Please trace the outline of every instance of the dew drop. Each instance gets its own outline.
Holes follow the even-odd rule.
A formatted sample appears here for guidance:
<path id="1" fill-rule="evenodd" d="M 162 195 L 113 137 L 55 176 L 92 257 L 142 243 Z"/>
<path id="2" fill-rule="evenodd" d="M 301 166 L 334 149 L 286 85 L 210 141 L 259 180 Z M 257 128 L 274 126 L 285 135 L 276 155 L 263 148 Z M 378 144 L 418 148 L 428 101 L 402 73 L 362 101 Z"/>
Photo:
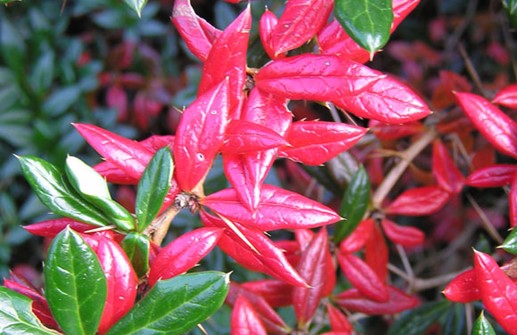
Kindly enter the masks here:
<path id="1" fill-rule="evenodd" d="M 326 61 L 328 62 L 325 62 L 326 67 L 327 66 L 330 66 L 330 62 Z"/>
<path id="2" fill-rule="evenodd" d="M 216 110 L 212 110 L 210 113 L 213 115 L 216 115 L 217 113 L 217 111 Z"/>
<path id="3" fill-rule="evenodd" d="M 198 153 L 196 156 L 198 160 L 202 161 L 206 158 L 205 157 L 202 153 Z"/>

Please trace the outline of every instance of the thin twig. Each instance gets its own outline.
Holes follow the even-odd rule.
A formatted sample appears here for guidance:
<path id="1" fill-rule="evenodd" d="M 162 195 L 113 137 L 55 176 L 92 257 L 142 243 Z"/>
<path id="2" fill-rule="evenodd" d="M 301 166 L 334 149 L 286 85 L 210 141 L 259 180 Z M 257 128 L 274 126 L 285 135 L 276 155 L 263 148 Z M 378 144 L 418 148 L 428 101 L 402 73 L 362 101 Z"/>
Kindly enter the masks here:
<path id="1" fill-rule="evenodd" d="M 144 230 L 144 234 L 153 236 L 152 239 L 156 244 L 160 245 L 165 237 L 168 231 L 170 225 L 174 217 L 178 214 L 181 209 L 179 206 L 174 203 L 169 207 L 159 216 Z"/>
<path id="2" fill-rule="evenodd" d="M 459 43 L 458 48 L 463 59 L 468 72 L 474 83 L 479 92 L 484 96 L 486 96 L 486 93 L 483 87 L 482 81 L 481 80 L 477 72 L 466 51 L 462 43 Z"/>
<path id="3" fill-rule="evenodd" d="M 503 243 L 503 239 L 501 236 L 494 227 L 493 225 L 482 209 L 472 196 L 470 194 L 466 194 L 466 196 L 470 203 L 477 213 L 481 220 L 482 225 L 483 227 L 491 237 L 493 239 L 498 243 L 501 244 Z"/>

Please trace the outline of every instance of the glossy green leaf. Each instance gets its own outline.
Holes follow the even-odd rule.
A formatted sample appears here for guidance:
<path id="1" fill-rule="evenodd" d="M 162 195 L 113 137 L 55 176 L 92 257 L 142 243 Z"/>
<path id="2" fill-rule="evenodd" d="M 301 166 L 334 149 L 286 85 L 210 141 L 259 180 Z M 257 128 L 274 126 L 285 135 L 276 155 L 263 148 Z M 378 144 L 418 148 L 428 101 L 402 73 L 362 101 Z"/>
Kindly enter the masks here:
<path id="1" fill-rule="evenodd" d="M 500 247 L 504 249 L 507 252 L 512 254 L 517 255 L 517 229 L 513 228 L 510 233 L 505 239 Z"/>
<path id="2" fill-rule="evenodd" d="M 51 312 L 61 328 L 66 334 L 83 335 L 92 335 L 96 333 L 101 317 L 106 297 L 107 286 L 105 277 L 97 256 L 80 235 L 68 228 L 56 236 L 49 249 L 44 269 L 45 293 Z"/>
<path id="3" fill-rule="evenodd" d="M 496 334 L 494 329 L 490 323 L 486 318 L 484 315 L 483 310 L 473 325 L 473 329 L 472 330 L 471 335 L 494 335 Z"/>
<path id="4" fill-rule="evenodd" d="M 139 18 L 140 16 L 141 18 L 141 13 L 143 9 L 147 2 L 147 0 L 124 0 L 124 1 L 129 7 L 135 11 Z"/>
<path id="5" fill-rule="evenodd" d="M 372 55 L 386 44 L 390 35 L 390 29 L 393 21 L 392 0 L 335 0 L 334 12 L 336 17 L 339 22 L 354 41 L 369 52 Z"/>
<path id="6" fill-rule="evenodd" d="M 513 25 L 513 27 L 517 29 L 517 0 L 503 0 L 503 6 L 511 24 Z"/>
<path id="7" fill-rule="evenodd" d="M 130 260 L 135 271 L 139 277 L 143 276 L 148 273 L 149 267 L 149 263 L 150 243 L 149 236 L 137 233 L 130 233 L 125 237 L 121 243 L 121 245 Z"/>
<path id="8" fill-rule="evenodd" d="M 451 302 L 444 300 L 424 304 L 419 307 L 403 313 L 391 326 L 387 334 L 390 335 L 418 335 L 422 334 L 433 324 L 444 315 L 448 314 Z"/>
<path id="9" fill-rule="evenodd" d="M 22 172 L 41 202 L 55 213 L 64 216 L 75 219 L 79 221 L 99 226 L 103 226 L 109 224 L 108 220 L 100 214 L 98 210 L 80 197 L 66 182 L 63 175 L 54 165 L 39 158 L 31 156 L 18 157 L 21 166 Z"/>
<path id="10" fill-rule="evenodd" d="M 362 165 L 356 172 L 351 180 L 343 197 L 339 214 L 346 219 L 337 223 L 335 230 L 334 241 L 338 243 L 340 242 L 351 233 L 352 233 L 362 219 L 368 207 L 370 200 L 370 181 L 367 172 Z"/>
<path id="11" fill-rule="evenodd" d="M 229 275 L 220 272 L 210 271 L 183 275 L 162 281 L 158 281 L 151 291 L 123 318 L 111 328 L 107 335 L 119 335 L 130 334 L 134 335 L 157 334 L 179 335 L 185 333 L 206 319 L 221 307 L 228 292 L 229 286 Z"/>
<path id="12" fill-rule="evenodd" d="M 31 310 L 31 300 L 23 295 L 8 289 L 4 287 L 0 287 L 0 334 L 7 335 L 18 335 L 22 334 L 41 335 L 51 335 L 60 334 L 60 333 L 44 327 Z"/>
<path id="13" fill-rule="evenodd" d="M 170 148 L 167 146 L 157 151 L 147 166 L 138 184 L 138 190 L 136 198 L 136 207 L 135 212 L 138 223 L 137 231 L 142 232 L 152 221 L 156 217 L 171 186 L 171 180 L 174 168 Z"/>

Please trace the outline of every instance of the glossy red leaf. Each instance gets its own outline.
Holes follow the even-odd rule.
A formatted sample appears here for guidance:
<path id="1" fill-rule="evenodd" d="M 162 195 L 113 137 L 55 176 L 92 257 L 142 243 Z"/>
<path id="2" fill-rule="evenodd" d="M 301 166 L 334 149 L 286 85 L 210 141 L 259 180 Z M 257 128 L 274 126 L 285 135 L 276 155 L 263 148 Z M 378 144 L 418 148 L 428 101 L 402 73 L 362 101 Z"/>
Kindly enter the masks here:
<path id="1" fill-rule="evenodd" d="M 382 281 L 386 281 L 388 274 L 388 268 L 387 268 L 389 256 L 389 251 L 380 228 L 376 225 L 373 225 L 371 234 L 366 242 L 365 247 L 365 261 L 370 267 L 377 275 Z"/>
<path id="2" fill-rule="evenodd" d="M 282 334 L 289 333 L 290 329 L 283 320 L 267 302 L 264 298 L 248 290 L 239 284 L 231 281 L 229 292 L 225 302 L 231 306 L 235 305 L 239 297 L 243 297 L 247 299 L 253 307 L 262 321 L 268 332 L 276 334 Z"/>
<path id="3" fill-rule="evenodd" d="M 455 93 L 461 107 L 480 133 L 499 151 L 514 158 L 517 158 L 517 123 L 486 99 L 478 95 L 469 93 Z"/>
<path id="4" fill-rule="evenodd" d="M 60 232 L 64 229 L 69 226 L 75 231 L 80 232 L 84 232 L 98 227 L 92 225 L 79 222 L 72 219 L 66 218 L 62 218 L 58 219 L 52 219 L 28 225 L 23 227 L 26 230 L 32 234 L 37 236 L 48 237 L 53 238 Z"/>
<path id="5" fill-rule="evenodd" d="M 352 254 L 348 254 L 338 253 L 338 259 L 341 269 L 350 282 L 355 287 L 366 297 L 377 302 L 385 302 L 389 299 L 387 286 L 377 275 L 368 264 L 358 257 Z"/>
<path id="6" fill-rule="evenodd" d="M 106 301 L 98 330 L 100 334 L 104 334 L 121 318 L 133 307 L 137 293 L 138 279 L 129 259 L 124 251 L 117 242 L 98 234 L 94 235 L 82 235 L 84 239 L 95 252 L 100 262 L 106 278 L 107 290 Z"/>
<path id="7" fill-rule="evenodd" d="M 381 140 L 393 140 L 398 139 L 420 133 L 424 131 L 425 127 L 421 122 L 411 122 L 399 125 L 398 124 L 392 125 L 388 125 L 376 120 L 370 120 L 369 125 L 370 130 L 375 134 L 375 136 Z"/>
<path id="8" fill-rule="evenodd" d="M 251 281 L 242 283 L 242 287 L 260 296 L 265 299 L 270 306 L 274 308 L 279 307 L 283 307 L 288 306 L 292 304 L 292 296 L 293 286 L 290 285 L 280 280 L 272 279 L 263 279 L 261 280 Z"/>
<path id="9" fill-rule="evenodd" d="M 203 19 L 196 15 L 191 5 L 190 0 L 176 0 L 174 4 L 171 20 L 177 29 L 180 35 L 185 42 L 190 51 L 203 62 L 206 60 L 214 42 L 217 37 L 222 33 Z"/>
<path id="10" fill-rule="evenodd" d="M 263 126 L 259 124 L 243 120 L 232 120 L 228 125 L 225 132 L 225 137 L 223 145 L 221 148 L 221 153 L 233 155 L 242 155 L 259 151 L 290 145 L 281 135 L 267 127 Z"/>
<path id="11" fill-rule="evenodd" d="M 228 92 L 228 106 L 231 117 L 235 119 L 239 119 L 241 109 L 244 98 L 244 86 L 246 78 L 246 55 L 251 24 L 251 19 L 250 6 L 247 6 L 243 12 L 226 28 L 213 44 L 209 54 L 203 65 L 203 70 L 201 80 L 198 87 L 198 96 L 203 94 L 222 82 L 228 80 L 230 84 Z"/>
<path id="12" fill-rule="evenodd" d="M 95 171 L 96 171 L 105 178 L 108 182 L 116 184 L 127 185 L 134 185 L 138 183 L 138 179 L 132 176 L 127 174 L 124 170 L 121 169 L 116 165 L 108 161 L 104 161 L 94 166 Z"/>
<path id="13" fill-rule="evenodd" d="M 315 236 L 307 247 L 303 250 L 300 261 L 297 266 L 297 270 L 310 287 L 295 287 L 293 291 L 293 305 L 298 324 L 301 328 L 312 319 L 319 305 L 320 301 L 323 296 L 324 285 L 326 278 L 326 266 L 325 261 L 328 244 L 327 232 L 325 228 L 322 228 L 319 233 Z"/>
<path id="14" fill-rule="evenodd" d="M 418 246 L 423 244 L 425 239 L 425 235 L 420 229 L 413 227 L 407 226 L 403 226 L 399 225 L 392 221 L 384 218 L 381 222 L 383 230 L 387 237 L 393 242 L 401 245 L 407 247 L 411 247 Z"/>
<path id="15" fill-rule="evenodd" d="M 478 285 L 475 270 L 471 269 L 466 271 L 465 271 L 455 277 L 445 288 L 442 293 L 446 296 L 445 297 L 451 301 L 461 303 L 468 303 L 476 301 L 481 299 L 481 294 Z"/>
<path id="16" fill-rule="evenodd" d="M 509 212 L 509 216 L 510 226 L 512 227 L 516 227 L 517 225 L 517 172 L 515 172 L 513 178 L 509 194 L 508 193 Z"/>
<path id="17" fill-rule="evenodd" d="M 435 140 L 433 145 L 432 168 L 433 175 L 440 187 L 450 193 L 455 194 L 461 192 L 464 184 L 465 178 L 450 156 L 446 147 L 440 140 Z"/>
<path id="18" fill-rule="evenodd" d="M 204 225 L 208 227 L 217 227 L 225 229 L 218 242 L 218 246 L 226 253 L 233 258 L 244 267 L 251 270 L 268 274 L 276 278 L 295 286 L 306 286 L 305 282 L 287 260 L 282 250 L 275 245 L 263 232 L 255 229 L 246 227 L 235 222 L 231 223 L 235 226 L 231 228 L 224 221 L 202 211 L 201 216 Z M 239 229 L 238 233 L 234 230 Z M 243 235 L 246 240 L 243 240 Z"/>
<path id="19" fill-rule="evenodd" d="M 481 298 L 485 307 L 497 321 L 501 327 L 510 333 L 514 333 L 517 328 L 517 284 L 512 281 L 500 268 L 494 259 L 485 253 L 475 251 L 474 258 L 474 265 L 475 275 L 477 279 L 478 287 L 481 293 Z"/>
<path id="20" fill-rule="evenodd" d="M 177 182 L 182 190 L 189 192 L 195 189 L 204 179 L 209 170 L 216 155 L 223 143 L 224 137 L 224 131 L 228 121 L 228 80 L 223 80 L 220 84 L 196 99 L 183 113 L 182 119 L 176 131 L 176 136 L 174 146 L 174 152 L 175 174 Z"/>
<path id="21" fill-rule="evenodd" d="M 170 243 L 159 252 L 151 265 L 148 280 L 149 285 L 152 286 L 159 280 L 168 279 L 181 274 L 191 269 L 213 249 L 223 233 L 223 229 L 208 227 L 206 228 L 198 228 L 179 237 Z"/>
<path id="22" fill-rule="evenodd" d="M 270 35 L 270 40 L 271 46 L 274 52 L 274 57 L 301 46 L 310 41 L 310 39 L 318 33 L 327 21 L 333 7 L 333 0 L 299 0 L 297 1 L 287 1 L 284 11 L 275 28 Z"/>
<path id="23" fill-rule="evenodd" d="M 513 84 L 506 87 L 500 90 L 496 95 L 492 101 L 495 104 L 501 105 L 509 108 L 516 109 L 517 109 L 517 84 Z"/>
<path id="24" fill-rule="evenodd" d="M 140 142 L 143 146 L 154 152 L 168 145 L 172 149 L 173 149 L 174 141 L 175 136 L 169 135 L 153 135 L 141 141 Z"/>
<path id="25" fill-rule="evenodd" d="M 265 50 L 269 57 L 273 59 L 278 58 L 275 54 L 275 52 L 271 44 L 271 34 L 273 30 L 274 30 L 278 23 L 278 19 L 274 13 L 267 8 L 266 8 L 260 19 L 259 24 L 259 35 L 263 46 Z"/>
<path id="26" fill-rule="evenodd" d="M 351 39 L 336 19 L 329 24 L 318 34 L 318 41 L 320 48 L 320 52 L 323 54 L 330 54 L 337 55 L 340 57 L 363 63 L 369 60 L 370 56 L 368 52 Z M 393 9 L 394 18 L 390 32 L 393 32 L 397 27 L 413 10 L 421 0 L 394 0 L 392 5 Z"/>
<path id="27" fill-rule="evenodd" d="M 353 253 L 360 250 L 366 243 L 372 233 L 373 227 L 375 223 L 373 218 L 369 218 L 360 222 L 359 224 L 350 235 L 341 242 L 339 246 L 340 253 Z"/>
<path id="28" fill-rule="evenodd" d="M 292 124 L 287 133 L 286 137 L 291 147 L 281 148 L 279 155 L 307 165 L 319 165 L 324 163 L 340 153 L 349 149 L 362 138 L 367 131 L 367 129 L 360 127 L 341 123 L 317 121 L 299 121 Z"/>
<path id="29" fill-rule="evenodd" d="M 255 77 L 257 87 L 264 91 L 293 100 L 305 100 L 330 101 L 342 108 L 360 117 L 372 118 L 385 123 L 403 123 L 417 120 L 426 116 L 431 112 L 423 100 L 408 87 L 395 79 L 358 63 L 330 55 L 316 55 L 307 54 L 273 61 L 261 69 Z"/>
<path id="30" fill-rule="evenodd" d="M 407 190 L 397 197 L 384 211 L 388 214 L 397 215 L 418 216 L 429 215 L 434 213 L 441 209 L 447 202 L 450 196 L 450 194 L 438 186 L 425 186 L 423 187 L 419 187 Z"/>
<path id="31" fill-rule="evenodd" d="M 346 316 L 337 308 L 332 305 L 333 304 L 327 303 L 327 310 L 331 328 L 335 332 L 340 332 L 349 333 L 353 331 L 352 325 Z"/>
<path id="32" fill-rule="evenodd" d="M 226 189 L 210 195 L 201 200 L 201 204 L 222 215 L 235 222 L 264 231 L 283 229 L 314 228 L 337 222 L 341 219 L 339 215 L 331 209 L 315 201 L 293 192 L 288 191 L 278 187 L 270 185 L 263 185 L 259 205 L 255 213 L 249 212 L 240 202 L 234 189 Z"/>
<path id="33" fill-rule="evenodd" d="M 251 303 L 243 296 L 239 296 L 236 301 L 233 308 L 231 318 L 231 335 L 267 335 L 266 330 L 260 318 Z"/>
<path id="34" fill-rule="evenodd" d="M 482 188 L 485 187 L 500 187 L 508 185 L 512 182 L 513 175 L 517 170 L 517 165 L 511 164 L 497 164 L 491 166 L 479 169 L 470 174 L 466 179 L 465 184 L 470 186 Z"/>
<path id="35" fill-rule="evenodd" d="M 392 286 L 388 286 L 388 293 L 389 297 L 386 302 L 376 302 L 364 297 L 358 289 L 353 288 L 336 295 L 334 301 L 341 307 L 352 312 L 358 312 L 370 315 L 396 314 L 415 307 L 419 304 L 419 300 L 414 297 L 407 294 L 401 290 Z"/>

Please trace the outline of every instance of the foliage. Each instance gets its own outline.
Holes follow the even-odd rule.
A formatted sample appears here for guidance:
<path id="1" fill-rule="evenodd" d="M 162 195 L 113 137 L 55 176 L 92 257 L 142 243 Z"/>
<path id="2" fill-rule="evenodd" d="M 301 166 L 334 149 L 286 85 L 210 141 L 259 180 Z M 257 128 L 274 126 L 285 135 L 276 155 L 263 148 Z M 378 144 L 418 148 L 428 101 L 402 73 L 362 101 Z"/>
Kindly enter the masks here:
<path id="1" fill-rule="evenodd" d="M 429 17 L 418 0 L 325 0 L 281 1 L 216 3 L 205 20 L 191 0 L 168 2 L 86 0 L 63 4 L 62 17 L 54 4 L 11 3 L 0 12 L 2 57 L 0 97 L 5 102 L 0 135 L 3 153 L 17 152 L 2 168 L 9 193 L 2 197 L 3 229 L 30 221 L 23 230 L 45 239 L 43 280 L 34 268 L 16 264 L 0 291 L 0 327 L 3 333 L 130 334 L 205 332 L 217 334 L 370 334 L 380 325 L 387 334 L 514 334 L 517 328 L 516 237 L 506 230 L 517 225 L 517 136 L 516 107 L 515 62 L 503 43 L 511 50 L 515 3 L 497 1 L 501 34 L 467 29 L 489 10 L 475 2 L 436 2 L 437 18 Z M 17 182 L 18 171 L 10 161 L 18 159 L 20 170 L 41 204 L 22 200 L 26 186 Z M 77 133 L 103 158 L 98 164 L 83 149 Z M 163 23 L 169 12 L 177 34 Z M 4 242 L 6 250 L 29 237 Z M 54 213 L 51 217 L 42 214 L 41 203 Z M 394 31 L 407 18 L 408 30 Z M 18 22 L 16 10 L 29 13 Z M 474 323 L 465 313 L 480 315 Z M 391 34 L 403 36 L 386 44 Z M 474 60 L 493 68 L 473 66 Z M 381 70 L 390 67 L 396 76 Z M 458 25 L 450 16 L 464 20 Z"/>

